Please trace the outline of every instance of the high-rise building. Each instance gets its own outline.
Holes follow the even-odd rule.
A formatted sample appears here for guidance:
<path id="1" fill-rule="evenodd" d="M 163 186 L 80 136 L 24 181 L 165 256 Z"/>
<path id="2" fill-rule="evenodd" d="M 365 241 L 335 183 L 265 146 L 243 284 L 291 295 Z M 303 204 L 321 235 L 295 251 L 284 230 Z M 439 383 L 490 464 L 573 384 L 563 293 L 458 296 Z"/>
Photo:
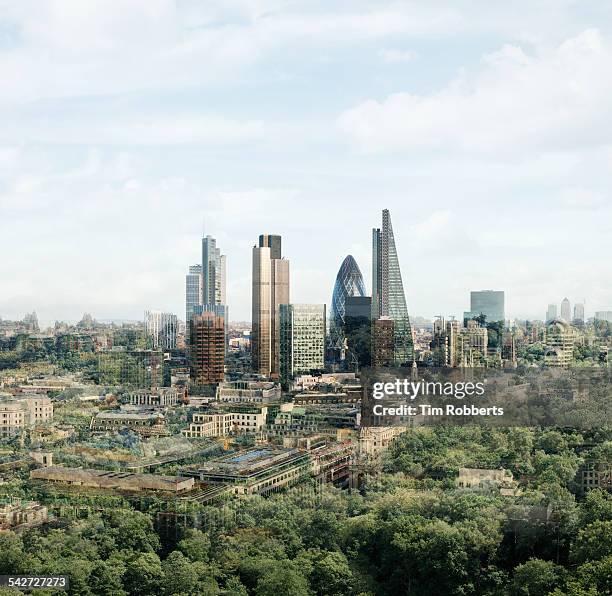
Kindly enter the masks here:
<path id="1" fill-rule="evenodd" d="M 191 344 L 189 352 L 190 364 L 190 373 L 192 381 L 196 384 L 203 385 L 221 383 L 224 379 L 225 341 L 225 322 L 223 317 L 211 312 L 204 312 L 200 314 L 194 314 L 190 321 L 190 330 Z"/>
<path id="2" fill-rule="evenodd" d="M 569 323 L 571 320 L 571 308 L 569 299 L 567 297 L 562 300 L 561 305 L 561 319 Z"/>
<path id="3" fill-rule="evenodd" d="M 600 321 L 606 321 L 612 323 L 612 311 L 596 311 L 594 316 L 595 320 Z"/>
<path id="4" fill-rule="evenodd" d="M 252 322 L 251 341 L 252 363 L 253 370 L 259 374 L 278 379 L 280 372 L 280 337 L 279 316 L 280 304 L 290 304 L 289 261 L 281 257 L 281 236 L 269 235 L 260 235 L 259 240 L 259 246 L 253 247 L 252 290 Z"/>
<path id="5" fill-rule="evenodd" d="M 351 368 L 369 366 L 371 365 L 371 298 L 364 296 L 347 296 L 345 302 L 344 327 L 346 337 L 347 353 L 347 360 Z"/>
<path id="6" fill-rule="evenodd" d="M 221 254 L 220 250 L 216 245 L 216 241 L 212 236 L 208 235 L 202 238 L 202 291 L 200 304 L 208 305 L 226 304 L 226 256 Z"/>
<path id="7" fill-rule="evenodd" d="M 505 291 L 483 290 L 481 291 L 474 291 L 470 292 L 470 311 L 464 312 L 464 320 L 469 320 L 484 315 L 486 323 L 501 322 L 505 322 Z"/>
<path id="8" fill-rule="evenodd" d="M 376 368 L 394 366 L 395 362 L 396 343 L 395 339 L 394 326 L 395 322 L 388 317 L 384 316 L 372 321 L 372 341 L 371 354 L 372 366 Z"/>
<path id="9" fill-rule="evenodd" d="M 158 349 L 167 350 L 176 349 L 176 344 L 178 325 L 178 320 L 176 315 L 159 311 L 145 311 L 145 332 L 149 341 L 149 347 L 153 349 Z"/>
<path id="10" fill-rule="evenodd" d="M 574 316 L 573 321 L 576 325 L 581 326 L 585 323 L 585 307 L 584 303 L 576 303 L 574 307 Z"/>
<path id="11" fill-rule="evenodd" d="M 342 263 L 335 280 L 331 303 L 329 347 L 332 352 L 332 357 L 335 361 L 344 359 L 344 350 L 346 334 L 345 323 L 345 305 L 348 297 L 364 297 L 366 293 L 362 275 L 360 270 L 355 260 L 352 255 L 348 255 Z"/>
<path id="12" fill-rule="evenodd" d="M 326 308 L 324 304 L 281 304 L 279 310 L 280 334 L 280 364 L 281 378 L 285 384 L 297 374 L 324 369 L 326 318 Z"/>
<path id="13" fill-rule="evenodd" d="M 189 322 L 196 306 L 201 304 L 202 292 L 202 265 L 193 265 L 189 267 L 189 271 L 186 277 L 186 308 L 185 319 L 187 331 L 189 327 Z"/>
<path id="14" fill-rule="evenodd" d="M 405 365 L 411 362 L 414 356 L 414 349 L 411 328 L 403 286 L 400 268 L 389 211 L 385 209 L 382 213 L 382 229 L 373 229 L 372 308 L 372 319 L 378 319 L 386 316 L 394 322 L 394 362 L 396 366 Z"/>
<path id="15" fill-rule="evenodd" d="M 557 319 L 557 305 L 555 304 L 549 304 L 547 308 L 546 318 L 546 322 L 549 322 L 554 320 Z"/>

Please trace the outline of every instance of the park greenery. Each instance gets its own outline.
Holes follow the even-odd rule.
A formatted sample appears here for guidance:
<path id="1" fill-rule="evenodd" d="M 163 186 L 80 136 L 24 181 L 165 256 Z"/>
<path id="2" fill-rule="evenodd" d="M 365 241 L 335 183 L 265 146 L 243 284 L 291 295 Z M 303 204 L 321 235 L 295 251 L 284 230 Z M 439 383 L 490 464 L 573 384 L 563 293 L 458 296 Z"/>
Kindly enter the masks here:
<path id="1" fill-rule="evenodd" d="M 361 490 L 343 491 L 329 486 L 317 489 L 305 485 L 267 498 L 253 496 L 207 506 L 193 504 L 187 512 L 155 498 L 141 503 L 103 495 L 66 497 L 30 487 L 25 478 L 9 489 L 25 498 L 38 498 L 52 507 L 61 501 L 64 513 L 59 522 L 20 533 L 0 532 L 0 573 L 71 574 L 70 594 L 87 595 L 157 594 L 296 595 L 456 595 L 594 596 L 612 592 L 612 496 L 598 488 L 585 493 L 576 479 L 581 466 L 590 461 L 612 464 L 612 429 L 584 432 L 567 429 L 437 427 L 413 429 L 400 436 L 385 455 L 382 470 L 375 468 Z M 460 467 L 508 468 L 519 482 L 515 494 L 503 496 L 497 489 L 460 489 L 455 482 Z M 68 516 L 71 504 L 77 513 Z"/>

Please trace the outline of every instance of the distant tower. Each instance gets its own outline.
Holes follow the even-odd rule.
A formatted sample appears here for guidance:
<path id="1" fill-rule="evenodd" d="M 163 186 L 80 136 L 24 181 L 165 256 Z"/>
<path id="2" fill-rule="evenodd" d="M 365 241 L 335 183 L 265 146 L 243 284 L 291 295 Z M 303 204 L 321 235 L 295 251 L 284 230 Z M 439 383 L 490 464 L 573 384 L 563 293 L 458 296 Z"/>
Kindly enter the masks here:
<path id="1" fill-rule="evenodd" d="M 214 238 L 209 235 L 202 238 L 202 286 L 201 305 L 211 305 L 226 304 L 226 256 L 221 254 Z"/>
<path id="2" fill-rule="evenodd" d="M 403 286 L 399 263 L 389 211 L 385 209 L 382 213 L 382 229 L 373 229 L 372 311 L 372 320 L 387 317 L 393 321 L 393 328 L 395 345 L 393 363 L 396 366 L 406 365 L 412 361 L 414 356 L 414 350 L 410 323 Z"/>
<path id="3" fill-rule="evenodd" d="M 571 311 L 570 302 L 568 298 L 566 296 L 561 303 L 561 319 L 567 322 L 571 322 Z"/>
<path id="4" fill-rule="evenodd" d="M 186 277 L 186 300 L 185 313 L 186 329 L 189 330 L 189 322 L 195 311 L 195 307 L 201 304 L 202 290 L 202 265 L 194 265 L 189 267 L 189 271 Z"/>
<path id="5" fill-rule="evenodd" d="M 252 368 L 256 373 L 273 378 L 278 378 L 280 373 L 280 333 L 279 316 L 280 304 L 290 304 L 289 261 L 282 258 L 281 247 L 281 237 L 274 235 L 260 235 L 259 240 L 259 246 L 253 247 L 252 278 L 252 325 L 251 338 Z"/>
<path id="6" fill-rule="evenodd" d="M 585 321 L 585 307 L 584 303 L 576 303 L 574 307 L 574 322 L 578 325 L 583 325 Z"/>
<path id="7" fill-rule="evenodd" d="M 557 319 L 557 305 L 555 304 L 549 304 L 547 308 L 546 318 L 546 322 L 549 322 L 554 320 Z"/>

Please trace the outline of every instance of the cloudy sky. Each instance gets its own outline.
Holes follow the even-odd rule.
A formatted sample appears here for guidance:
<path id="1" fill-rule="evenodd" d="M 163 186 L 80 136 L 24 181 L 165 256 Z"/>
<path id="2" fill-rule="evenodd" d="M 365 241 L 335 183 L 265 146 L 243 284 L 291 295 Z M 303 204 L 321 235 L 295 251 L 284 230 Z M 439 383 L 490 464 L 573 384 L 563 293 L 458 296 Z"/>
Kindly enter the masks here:
<path id="1" fill-rule="evenodd" d="M 469 306 L 469 289 L 505 289 L 509 317 L 543 317 L 548 302 L 586 300 L 587 315 L 612 308 L 612 3 L 599 1 L 537 0 L 493 3 L 475 0 L 437 2 L 222 0 L 0 0 L 0 317 L 19 318 L 34 308 L 42 321 L 78 320 L 85 310 L 98 318 L 141 318 L 144 309 L 157 308 L 184 314 L 184 276 L 189 265 L 198 262 L 203 225 L 228 255 L 230 311 L 233 319 L 250 319 L 250 250 L 261 232 L 281 234 L 291 269 L 293 302 L 329 302 L 336 272 L 345 254 L 353 253 L 370 285 L 370 235 L 384 207 L 391 210 L 409 309 L 415 315 L 459 314 Z"/>

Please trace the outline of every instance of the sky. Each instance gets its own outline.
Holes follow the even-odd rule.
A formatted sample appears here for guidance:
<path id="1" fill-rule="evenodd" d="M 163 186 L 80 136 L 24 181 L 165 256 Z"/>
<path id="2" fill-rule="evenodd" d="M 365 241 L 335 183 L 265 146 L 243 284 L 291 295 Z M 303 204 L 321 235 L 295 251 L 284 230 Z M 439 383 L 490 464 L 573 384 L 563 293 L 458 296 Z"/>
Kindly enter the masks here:
<path id="1" fill-rule="evenodd" d="M 482 0 L 419 2 L 215 0 L 0 0 L 0 317 L 14 320 L 35 309 L 41 321 L 79 320 L 85 311 L 100 319 L 140 319 L 147 308 L 184 314 L 184 278 L 189 265 L 199 262 L 201 232 L 213 235 L 228 258 L 228 300 L 232 320 L 250 320 L 251 249 L 261 233 L 282 234 L 284 256 L 291 261 L 291 302 L 329 304 L 336 272 L 347 253 L 354 255 L 370 288 L 372 226 L 381 226 L 381 209 L 390 208 L 409 312 L 419 316 L 458 315 L 468 309 L 470 289 L 505 289 L 507 317 L 543 319 L 547 303 L 586 301 L 586 316 L 612 307 L 612 3 L 599 1 L 537 0 L 493 3 Z"/>

